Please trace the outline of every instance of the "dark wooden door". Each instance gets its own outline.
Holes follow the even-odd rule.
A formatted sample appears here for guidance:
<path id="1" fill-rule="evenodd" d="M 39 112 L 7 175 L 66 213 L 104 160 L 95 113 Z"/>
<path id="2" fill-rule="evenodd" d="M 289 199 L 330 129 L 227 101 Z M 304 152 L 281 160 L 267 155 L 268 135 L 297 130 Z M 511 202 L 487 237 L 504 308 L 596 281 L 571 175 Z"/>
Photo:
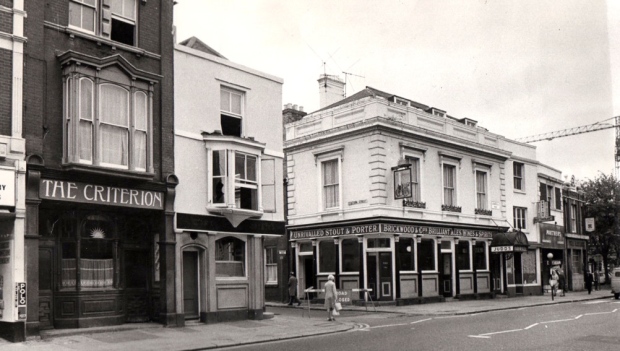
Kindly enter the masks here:
<path id="1" fill-rule="evenodd" d="M 377 288 L 380 288 L 380 300 L 388 301 L 393 300 L 392 267 L 392 256 L 391 252 L 379 252 L 379 278 L 380 286 Z"/>
<path id="2" fill-rule="evenodd" d="M 53 248 L 39 248 L 39 324 L 39 329 L 49 329 L 53 328 L 54 318 L 53 308 L 54 260 Z M 6 301 L 5 300 L 4 304 L 11 303 Z M 7 289 L 6 285 L 3 289 Z"/>
<path id="3" fill-rule="evenodd" d="M 199 317 L 199 297 L 198 256 L 198 252 L 194 251 L 183 251 L 183 287 L 184 309 L 185 319 L 195 319 Z"/>
<path id="4" fill-rule="evenodd" d="M 516 293 L 519 294 L 523 294 L 523 281 L 522 268 L 521 253 L 514 253 L 514 273 L 515 281 Z"/>
<path id="5" fill-rule="evenodd" d="M 125 267 L 124 271 L 125 275 L 125 290 L 126 312 L 126 322 L 146 322 L 150 320 L 149 288 L 149 272 L 151 271 L 149 251 L 144 250 L 125 250 L 125 258 L 124 256 Z"/>
<path id="6" fill-rule="evenodd" d="M 379 295 L 377 287 L 377 257 L 374 255 L 368 254 L 367 259 L 367 268 L 368 288 L 372 290 L 369 293 L 373 300 L 378 300 Z"/>
<path id="7" fill-rule="evenodd" d="M 440 280 L 441 278 L 441 292 L 444 297 L 452 297 L 452 253 L 444 253 L 440 256 L 442 256 Z"/>

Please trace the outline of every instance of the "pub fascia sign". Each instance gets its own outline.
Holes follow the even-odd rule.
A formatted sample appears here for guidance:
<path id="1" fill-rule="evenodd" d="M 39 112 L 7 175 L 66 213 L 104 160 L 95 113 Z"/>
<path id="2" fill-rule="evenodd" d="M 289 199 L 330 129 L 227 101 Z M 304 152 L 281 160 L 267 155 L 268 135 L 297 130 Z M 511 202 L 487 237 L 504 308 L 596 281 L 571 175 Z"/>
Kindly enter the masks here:
<path id="1" fill-rule="evenodd" d="M 131 189 L 77 182 L 57 180 L 41 179 L 39 187 L 39 196 L 43 199 L 107 205 L 127 207 L 155 209 L 163 209 L 163 192 L 137 189 Z"/>
<path id="2" fill-rule="evenodd" d="M 511 252 L 527 252 L 527 248 L 523 246 L 514 246 L 511 245 L 507 246 L 497 246 L 491 247 L 491 251 L 492 253 Z"/>
<path id="3" fill-rule="evenodd" d="M 492 238 L 493 232 L 489 231 L 451 228 L 447 228 L 409 225 L 385 224 L 381 223 L 379 224 L 370 224 L 317 229 L 305 230 L 292 230 L 290 234 L 290 239 L 299 239 L 312 238 L 329 237 L 347 235 L 374 234 L 384 233 L 385 234 L 422 234 L 435 235 L 456 236 L 476 238 Z"/>

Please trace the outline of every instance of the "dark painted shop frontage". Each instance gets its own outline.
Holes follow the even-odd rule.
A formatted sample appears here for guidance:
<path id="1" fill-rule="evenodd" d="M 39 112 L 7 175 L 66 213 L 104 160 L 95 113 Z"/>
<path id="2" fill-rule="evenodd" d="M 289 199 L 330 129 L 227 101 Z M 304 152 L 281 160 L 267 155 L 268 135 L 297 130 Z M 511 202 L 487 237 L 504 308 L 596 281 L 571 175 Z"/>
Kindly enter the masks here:
<path id="1" fill-rule="evenodd" d="M 496 234 L 491 244 L 491 261 L 493 276 L 495 280 L 493 285 L 496 293 L 510 296 L 540 294 L 540 285 L 537 278 L 538 274 L 537 269 L 536 248 L 532 249 L 525 234 L 521 230 L 506 232 Z"/>
<path id="2" fill-rule="evenodd" d="M 303 291 L 311 287 L 323 289 L 329 274 L 334 275 L 337 289 L 369 289 L 368 295 L 362 292 L 353 294 L 353 299 L 392 302 L 400 305 L 433 301 L 443 301 L 446 297 L 473 298 L 491 296 L 494 290 L 490 262 L 490 244 L 496 234 L 507 229 L 503 227 L 477 226 L 440 222 L 405 221 L 384 217 L 370 219 L 327 223 L 311 226 L 292 226 L 288 227 L 291 252 L 291 270 L 297 272 L 300 296 L 305 297 Z M 324 295 L 307 296 L 320 299 Z"/>
<path id="3" fill-rule="evenodd" d="M 28 174 L 27 205 L 29 220 L 26 252 L 29 293 L 28 313 L 30 333 L 37 334 L 39 329 L 62 328 L 83 328 L 137 322 L 158 321 L 165 324 L 169 312 L 174 308 L 174 297 L 166 292 L 174 288 L 174 279 L 168 274 L 174 271 L 174 242 L 169 243 L 167 237 L 173 236 L 172 215 L 176 177 L 170 176 L 165 183 L 123 180 L 123 186 L 118 186 L 114 178 L 90 176 L 58 177 L 58 172 L 42 170 L 31 164 Z"/>
<path id="4" fill-rule="evenodd" d="M 541 239 L 541 260 L 543 263 L 541 266 L 541 274 L 543 286 L 543 292 L 549 292 L 549 287 L 550 271 L 553 266 L 560 266 L 564 270 L 566 275 L 569 275 L 566 263 L 566 243 L 564 226 L 548 223 L 539 223 L 539 228 Z"/>

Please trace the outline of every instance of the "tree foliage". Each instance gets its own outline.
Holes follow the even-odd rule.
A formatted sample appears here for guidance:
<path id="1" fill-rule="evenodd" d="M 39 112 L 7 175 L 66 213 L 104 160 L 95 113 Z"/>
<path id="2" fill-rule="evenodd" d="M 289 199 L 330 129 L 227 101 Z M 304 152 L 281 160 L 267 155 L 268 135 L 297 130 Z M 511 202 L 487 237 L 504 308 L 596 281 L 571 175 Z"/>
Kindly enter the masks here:
<path id="1" fill-rule="evenodd" d="M 595 231 L 589 233 L 589 246 L 592 250 L 594 254 L 600 254 L 603 259 L 603 263 L 606 271 L 610 257 L 618 252 L 620 245 L 620 234 L 617 217 L 620 209 L 620 182 L 612 175 L 606 175 L 601 173 L 594 179 L 590 179 L 581 184 L 584 192 L 587 207 L 586 212 L 586 217 L 593 217 L 595 221 Z"/>

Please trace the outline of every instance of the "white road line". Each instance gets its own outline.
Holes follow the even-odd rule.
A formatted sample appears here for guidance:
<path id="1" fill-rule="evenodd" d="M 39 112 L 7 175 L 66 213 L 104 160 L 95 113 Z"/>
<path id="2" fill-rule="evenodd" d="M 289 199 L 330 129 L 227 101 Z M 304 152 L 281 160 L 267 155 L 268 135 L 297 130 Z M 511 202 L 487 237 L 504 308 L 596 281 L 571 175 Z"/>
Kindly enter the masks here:
<path id="1" fill-rule="evenodd" d="M 371 328 L 380 328 L 389 327 L 400 326 L 407 325 L 410 323 L 402 323 L 398 324 L 395 324 L 383 325 L 368 327 Z"/>
<path id="2" fill-rule="evenodd" d="M 614 313 L 619 309 L 615 309 L 611 312 Z"/>
<path id="3" fill-rule="evenodd" d="M 584 315 L 579 315 L 574 318 L 576 320 L 582 317 Z"/>
<path id="4" fill-rule="evenodd" d="M 570 318 L 572 319 L 555 320 L 551 321 L 540 322 L 540 324 L 547 324 L 561 322 L 572 321 L 576 319 L 574 318 Z"/>
<path id="5" fill-rule="evenodd" d="M 540 323 L 537 323 L 533 324 L 523 329 L 526 330 L 527 330 L 533 327 L 538 325 Z"/>
<path id="6" fill-rule="evenodd" d="M 491 338 L 489 336 L 477 335 L 470 335 L 467 337 L 478 338 L 483 338 L 487 339 Z"/>
<path id="7" fill-rule="evenodd" d="M 582 304 L 595 304 L 606 303 L 609 301 L 605 300 L 594 300 L 592 301 L 585 302 Z"/>
<path id="8" fill-rule="evenodd" d="M 515 329 L 513 330 L 509 330 L 496 332 L 481 334 L 479 335 L 485 336 L 499 334 L 514 332 L 521 331 L 524 329 Z"/>
<path id="9" fill-rule="evenodd" d="M 412 322 L 409 324 L 414 324 L 426 321 L 432 320 L 432 318 L 427 318 L 429 319 L 425 319 Z"/>
<path id="10" fill-rule="evenodd" d="M 609 312 L 603 312 L 589 313 L 584 314 L 586 315 L 593 315 L 608 314 L 612 313 L 616 310 Z"/>

